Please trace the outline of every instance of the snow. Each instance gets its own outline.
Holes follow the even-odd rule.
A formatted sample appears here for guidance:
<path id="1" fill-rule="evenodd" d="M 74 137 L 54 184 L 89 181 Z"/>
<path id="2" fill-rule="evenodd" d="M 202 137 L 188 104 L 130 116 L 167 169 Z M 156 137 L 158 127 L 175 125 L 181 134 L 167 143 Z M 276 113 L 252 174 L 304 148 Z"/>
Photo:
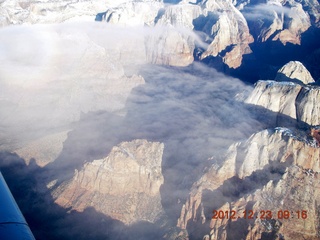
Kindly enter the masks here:
<path id="1" fill-rule="evenodd" d="M 288 128 L 282 127 L 278 127 L 274 128 L 274 130 L 276 133 L 280 133 L 284 136 L 287 136 L 296 140 L 303 142 L 312 147 L 316 147 L 318 146 L 316 140 L 313 138 L 312 138 L 304 131 L 296 129 L 293 130 Z"/>

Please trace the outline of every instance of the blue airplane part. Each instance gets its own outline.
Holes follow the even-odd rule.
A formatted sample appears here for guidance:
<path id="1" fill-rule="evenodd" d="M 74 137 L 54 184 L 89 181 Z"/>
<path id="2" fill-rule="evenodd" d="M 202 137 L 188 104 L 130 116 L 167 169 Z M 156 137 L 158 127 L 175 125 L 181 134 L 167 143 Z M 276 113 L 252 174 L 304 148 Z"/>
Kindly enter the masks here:
<path id="1" fill-rule="evenodd" d="M 0 240 L 35 240 L 35 239 L 27 223 L 16 202 L 9 189 L 1 172 L 0 173 Z"/>

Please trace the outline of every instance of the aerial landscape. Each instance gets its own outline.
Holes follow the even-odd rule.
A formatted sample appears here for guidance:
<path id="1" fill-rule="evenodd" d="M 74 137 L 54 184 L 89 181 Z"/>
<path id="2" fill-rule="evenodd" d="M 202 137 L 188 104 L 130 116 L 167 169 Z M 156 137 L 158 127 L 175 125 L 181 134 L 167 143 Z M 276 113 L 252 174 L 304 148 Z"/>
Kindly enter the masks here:
<path id="1" fill-rule="evenodd" d="M 319 0 L 86 0 L 0 0 L 0 170 L 24 216 L 35 238 L 41 240 L 106 239 L 233 240 L 315 240 L 320 238 L 320 7 Z"/>

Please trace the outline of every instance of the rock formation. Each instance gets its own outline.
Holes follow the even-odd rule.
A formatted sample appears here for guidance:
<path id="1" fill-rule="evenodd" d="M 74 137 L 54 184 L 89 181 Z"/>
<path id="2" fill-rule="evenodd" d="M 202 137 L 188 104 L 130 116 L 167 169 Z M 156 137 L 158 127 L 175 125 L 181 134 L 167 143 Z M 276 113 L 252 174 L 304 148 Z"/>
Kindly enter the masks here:
<path id="1" fill-rule="evenodd" d="M 43 167 L 49 163 L 54 161 L 58 157 L 61 152 L 63 148 L 63 144 L 67 137 L 68 131 L 64 131 L 59 133 L 55 133 L 32 141 L 14 151 L 16 153 L 25 160 L 28 165 L 33 158 L 38 166 Z"/>
<path id="2" fill-rule="evenodd" d="M 310 73 L 301 62 L 295 61 L 290 61 L 290 62 L 286 64 L 280 69 L 279 70 L 275 79 L 277 81 L 289 81 L 306 84 L 313 83 L 314 81 Z"/>
<path id="3" fill-rule="evenodd" d="M 295 234 L 311 239 L 316 238 L 318 225 L 313 222 L 318 210 L 319 195 L 317 193 L 320 187 L 317 183 L 317 174 L 320 169 L 319 149 L 314 139 L 294 133 L 288 129 L 278 128 L 265 130 L 251 136 L 247 141 L 232 145 L 229 149 L 224 162 L 220 165 L 213 165 L 193 187 L 188 200 L 183 207 L 177 226 L 183 229 L 188 227 L 191 232 L 196 230 L 188 226 L 190 220 L 199 223 L 210 224 L 212 239 L 226 239 L 231 234 L 245 235 L 246 239 L 258 239 L 261 235 L 276 229 L 275 222 L 282 227 L 276 234 L 282 234 L 285 238 L 292 239 Z M 210 220 L 214 209 L 221 211 L 236 211 L 238 216 L 234 219 L 219 218 Z M 210 210 L 210 202 L 203 202 L 203 198 L 208 200 L 208 195 L 221 192 L 227 196 L 221 197 L 227 202 L 217 201 L 224 205 L 216 208 L 217 202 L 212 202 Z M 273 211 L 273 220 L 260 219 L 260 215 L 256 217 L 263 210 Z M 285 220 L 275 215 L 282 210 L 289 210 L 293 219 Z M 255 214 L 254 219 L 243 219 L 243 210 L 252 210 Z M 233 189 L 240 192 L 233 195 L 227 195 L 230 181 L 237 186 Z M 300 211 L 308 209 L 308 219 L 298 218 L 296 211 Z M 307 185 L 308 194 L 301 190 Z M 253 194 L 245 193 L 254 190 Z M 273 229 L 268 229 L 268 223 Z M 253 226 L 249 232 L 249 225 Z M 292 228 L 295 224 L 299 228 Z M 230 227 L 234 232 L 228 230 Z"/>
<path id="4" fill-rule="evenodd" d="M 262 188 L 233 202 L 227 203 L 217 210 L 227 212 L 235 211 L 240 218 L 230 219 L 212 219 L 210 225 L 212 229 L 208 235 L 213 239 L 226 239 L 238 236 L 248 240 L 266 237 L 270 239 L 308 239 L 313 240 L 318 239 L 318 225 L 314 220 L 318 214 L 319 204 L 319 180 L 318 172 L 315 172 L 311 169 L 306 169 L 296 166 L 292 166 L 287 168 L 282 178 L 278 181 L 270 181 Z M 252 218 L 247 216 L 244 220 L 244 212 L 252 212 Z M 228 231 L 228 227 L 232 227 L 233 231 Z M 267 217 L 267 213 L 272 218 Z"/>
<path id="5" fill-rule="evenodd" d="M 60 22 L 91 19 L 94 19 L 97 13 L 102 12 L 105 8 L 120 4 L 123 0 L 115 2 L 107 0 L 108 1 L 94 1 L 90 0 L 74 1 L 69 0 L 59 1 L 50 1 L 46 0 L 36 1 L 20 1 L 4 0 L 0 2 L 0 26 L 6 26 L 14 24 L 33 23 L 31 24 L 42 23 L 60 23 Z"/>
<path id="6" fill-rule="evenodd" d="M 215 1 L 206 1 L 197 5 L 185 2 L 175 5 L 170 5 L 161 9 L 159 3 L 156 2 L 155 6 L 158 6 L 158 15 L 153 14 L 154 19 L 142 19 L 138 17 L 142 7 L 147 8 L 149 3 L 128 3 L 132 7 L 126 8 L 119 7 L 116 9 L 107 11 L 103 18 L 112 23 L 130 24 L 137 23 L 149 25 L 154 25 L 164 27 L 171 27 L 193 30 L 196 25 L 196 30 L 205 32 L 212 40 L 201 56 L 201 59 L 211 56 L 217 57 L 218 55 L 222 55 L 223 62 L 232 68 L 236 68 L 241 65 L 242 55 L 247 54 L 251 52 L 249 45 L 253 40 L 251 36 L 245 19 L 239 11 L 233 6 L 231 2 L 220 1 L 216 3 Z M 186 31 L 184 33 L 169 28 L 169 29 L 151 37 L 147 37 L 147 57 L 151 63 L 179 66 L 186 66 L 193 62 L 193 52 L 197 43 L 196 38 Z M 116 21 L 111 14 L 117 14 Z M 152 10 L 148 16 L 152 16 Z M 198 23 L 204 19 L 204 22 Z M 126 13 L 130 10 L 130 14 Z"/>
<path id="7" fill-rule="evenodd" d="M 290 62 L 281 68 L 278 72 L 276 79 L 278 82 L 272 80 L 264 81 L 258 81 L 255 86 L 254 90 L 245 102 L 251 104 L 265 108 L 275 112 L 275 119 L 269 119 L 279 126 L 285 124 L 289 124 L 287 120 L 283 120 L 280 115 L 285 115 L 297 120 L 297 123 L 302 123 L 312 125 L 319 125 L 320 121 L 318 116 L 319 108 L 318 104 L 316 104 L 319 100 L 319 92 L 320 88 L 318 86 L 310 85 L 304 85 L 313 82 L 313 80 L 310 74 L 301 63 L 295 62 Z"/>
<path id="8" fill-rule="evenodd" d="M 267 126 L 290 126 L 289 128 L 283 127 L 268 128 L 253 135 L 246 140 L 231 145 L 222 161 L 216 160 L 200 179 L 191 188 L 189 197 L 183 206 L 177 224 L 180 229 L 186 229 L 191 238 L 198 238 L 204 236 L 204 239 L 262 239 L 266 237 L 273 239 L 319 239 L 319 224 L 316 220 L 319 213 L 319 187 L 320 157 L 319 138 L 318 87 L 310 85 L 310 80 L 308 72 L 301 63 L 290 62 L 278 71 L 286 77 L 286 82 L 266 81 L 259 81 L 246 101 L 254 106 L 260 106 L 264 109 L 275 113 L 274 119 L 265 119 Z M 261 111 L 262 119 L 270 116 Z M 203 234 L 206 228 L 207 234 Z M 249 212 L 252 216 L 248 217 Z"/>
<path id="9" fill-rule="evenodd" d="M 224 63 L 231 68 L 238 68 L 241 64 L 243 55 L 251 53 L 251 50 L 249 44 L 253 42 L 253 39 L 249 32 L 249 29 L 246 21 L 242 14 L 234 7 L 230 1 L 205 1 L 204 4 L 205 9 L 204 11 L 204 15 L 207 19 L 202 30 L 205 32 L 213 39 L 207 48 L 201 56 L 201 60 L 209 56 L 215 56 L 221 55 Z"/>
<path id="10" fill-rule="evenodd" d="M 253 34 L 258 42 L 264 42 L 269 40 L 274 41 L 278 40 L 283 44 L 289 43 L 296 44 L 301 44 L 301 37 L 304 32 L 307 31 L 312 24 L 317 25 L 319 20 L 317 6 L 320 4 L 313 1 L 304 1 L 300 2 L 292 0 L 280 2 L 278 1 L 266 1 L 259 4 L 253 5 L 239 6 L 252 27 Z"/>
<path id="11" fill-rule="evenodd" d="M 161 164 L 164 144 L 156 142 L 149 142 L 145 140 L 134 140 L 130 142 L 123 142 L 112 149 L 110 153 L 106 158 L 87 163 L 83 167 L 80 171 L 76 171 L 74 177 L 68 182 L 63 183 L 54 191 L 55 202 L 64 207 L 70 207 L 78 211 L 82 211 L 89 207 L 93 207 L 98 211 L 123 222 L 129 224 L 139 221 L 146 221 L 153 222 L 158 219 L 162 212 L 160 193 L 160 188 L 164 180 L 161 171 Z"/>
<path id="12" fill-rule="evenodd" d="M 101 20 L 106 21 L 113 24 L 118 24 L 126 26 L 127 25 L 134 25 L 132 26 L 142 25 L 153 26 L 159 10 L 164 7 L 162 2 L 156 1 L 144 1 L 140 2 L 136 1 L 129 1 L 121 4 L 113 8 L 108 9 L 107 11 L 101 14 Z"/>
<path id="13" fill-rule="evenodd" d="M 68 0 L 59 2 L 44 1 L 28 2 L 2 1 L 0 10 L 3 16 L 0 20 L 2 26 L 13 24 L 62 22 L 77 19 L 83 17 L 92 17 L 96 14 L 96 21 L 103 21 L 122 26 L 147 26 L 152 28 L 155 26 L 169 28 L 159 32 L 159 29 L 152 29 L 158 33 L 151 36 L 146 36 L 146 58 L 150 63 L 178 66 L 186 66 L 194 62 L 194 50 L 198 59 L 205 60 L 212 57 L 220 60 L 230 68 L 237 68 L 241 66 L 244 55 L 252 53 L 250 45 L 255 40 L 256 42 L 279 41 L 284 45 L 288 43 L 301 44 L 301 37 L 311 26 L 319 28 L 319 3 L 314 0 L 297 1 L 293 0 L 281 1 L 264 1 L 260 2 L 211 0 L 207 1 L 181 1 L 177 4 L 166 4 L 162 1 L 157 0 L 143 1 L 119 1 L 115 2 L 107 1 L 103 3 L 86 0 L 73 2 Z M 181 32 L 176 29 L 185 29 Z M 61 14 L 57 15 L 58 10 Z M 193 30 L 197 31 L 195 35 Z"/>

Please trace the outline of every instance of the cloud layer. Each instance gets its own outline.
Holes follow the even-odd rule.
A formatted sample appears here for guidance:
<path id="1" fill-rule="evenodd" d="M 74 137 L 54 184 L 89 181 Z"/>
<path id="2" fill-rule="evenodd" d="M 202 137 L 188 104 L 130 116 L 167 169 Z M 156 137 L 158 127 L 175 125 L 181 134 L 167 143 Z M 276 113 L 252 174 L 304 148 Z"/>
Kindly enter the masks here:
<path id="1" fill-rule="evenodd" d="M 249 112 L 239 98 L 239 94 L 245 94 L 253 89 L 237 79 L 228 77 L 201 64 L 193 64 L 187 67 L 171 67 L 146 64 L 145 37 L 153 33 L 159 34 L 160 29 L 124 28 L 95 23 L 91 24 L 84 23 L 26 27 L 22 26 L 0 29 L 0 89 L 1 143 L 6 147 L 13 148 L 33 139 L 60 131 L 66 128 L 71 130 L 60 154 L 56 161 L 45 168 L 38 184 L 55 179 L 62 181 L 70 177 L 75 168 L 81 168 L 84 162 L 105 157 L 113 146 L 121 142 L 139 138 L 163 142 L 165 146 L 162 166 L 165 182 L 161 189 L 162 203 L 171 221 L 175 222 L 180 212 L 180 202 L 187 198 L 190 187 L 204 169 L 213 161 L 221 161 L 228 146 L 235 141 L 247 138 L 261 124 L 252 119 Z M 60 224 L 68 222 L 61 219 Z"/>

